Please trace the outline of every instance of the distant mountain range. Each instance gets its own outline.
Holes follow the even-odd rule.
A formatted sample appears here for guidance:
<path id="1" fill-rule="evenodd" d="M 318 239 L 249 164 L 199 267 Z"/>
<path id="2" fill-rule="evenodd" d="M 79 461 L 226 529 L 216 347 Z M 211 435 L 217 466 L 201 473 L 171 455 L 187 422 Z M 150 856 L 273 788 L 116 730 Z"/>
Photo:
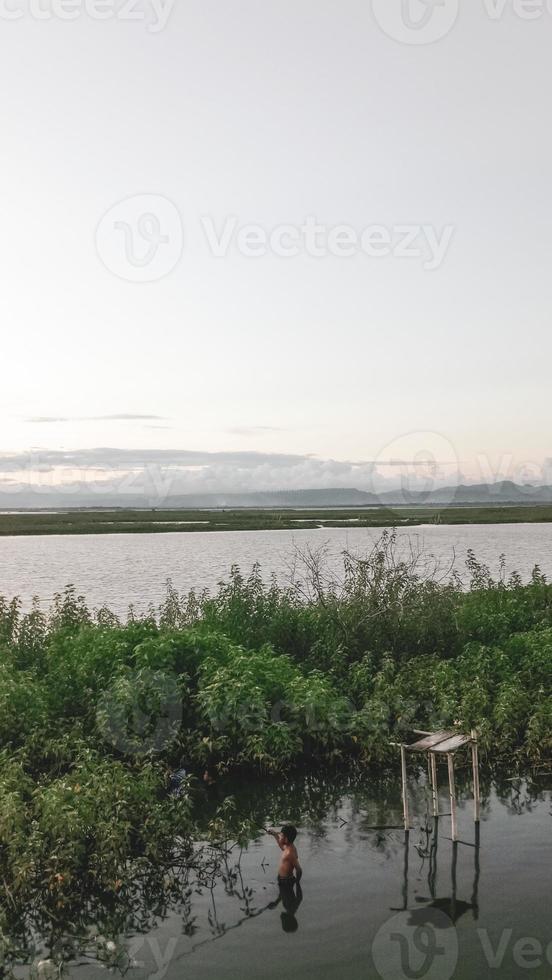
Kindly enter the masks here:
<path id="1" fill-rule="evenodd" d="M 226 508 L 274 509 L 283 508 L 312 508 L 406 506 L 464 506 L 477 505 L 496 506 L 509 505 L 552 504 L 552 486 L 521 486 L 508 480 L 491 484 L 448 486 L 429 491 L 392 490 L 379 493 L 354 489 L 340 488 L 172 495 L 156 499 L 142 494 L 92 493 L 85 486 L 81 491 L 70 493 L 53 490 L 38 492 L 27 489 L 0 491 L 0 510 L 56 509 L 153 508 L 177 509 Z"/>

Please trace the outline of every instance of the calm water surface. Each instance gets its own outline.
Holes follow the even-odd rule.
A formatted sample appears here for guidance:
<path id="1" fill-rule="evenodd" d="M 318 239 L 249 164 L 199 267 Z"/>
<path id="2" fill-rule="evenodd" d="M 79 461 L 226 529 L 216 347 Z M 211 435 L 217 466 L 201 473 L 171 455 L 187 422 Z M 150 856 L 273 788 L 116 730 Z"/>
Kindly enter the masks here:
<path id="1" fill-rule="evenodd" d="M 121 966 L 128 977 L 206 980 L 281 980 L 291 977 L 301 980 L 379 980 L 472 980 L 485 977 L 516 980 L 527 974 L 538 980 L 551 976 L 552 934 L 550 915 L 550 873 L 552 854 L 550 779 L 531 783 L 508 780 L 483 785 L 482 820 L 478 846 L 468 791 L 463 791 L 459 815 L 460 844 L 451 844 L 449 819 L 443 815 L 436 824 L 429 816 L 425 779 L 411 781 L 414 828 L 406 845 L 403 830 L 371 828 L 402 822 L 398 772 L 382 778 L 360 773 L 349 783 L 345 777 L 310 775 L 266 784 L 232 785 L 239 812 L 265 826 L 292 820 L 299 826 L 298 848 L 304 871 L 301 893 L 280 891 L 276 883 L 278 852 L 275 842 L 263 835 L 240 854 L 237 848 L 230 855 L 228 873 L 211 887 L 195 890 L 186 916 L 176 912 L 156 921 L 146 935 L 115 936 Z M 83 958 L 71 968 L 72 977 L 106 976 L 105 969 Z M 213 786 L 213 799 L 205 804 L 212 812 L 229 787 Z M 520 958 L 524 943 L 532 943 L 527 967 Z M 444 786 L 439 807 L 445 814 L 449 804 Z M 440 779 L 446 781 L 445 767 L 440 766 Z"/>
<path id="2" fill-rule="evenodd" d="M 124 613 L 131 602 L 141 609 L 150 602 L 157 604 L 164 597 L 166 580 L 170 577 L 179 591 L 207 588 L 214 589 L 219 581 L 227 576 L 233 563 L 248 571 L 256 561 L 261 563 L 265 577 L 273 573 L 282 581 L 287 580 L 295 547 L 302 549 L 327 547 L 329 565 L 337 569 L 340 565 L 340 554 L 345 548 L 357 553 L 366 553 L 380 536 L 378 529 L 323 529 L 317 530 L 222 532 L 61 536 L 43 536 L 0 538 L 0 595 L 21 596 L 26 604 L 36 595 L 47 605 L 55 593 L 71 582 L 93 607 L 106 604 L 119 613 Z M 518 570 L 526 579 L 536 563 L 552 578 L 552 524 L 529 524 L 525 525 L 498 525 L 426 526 L 399 533 L 399 548 L 406 552 L 412 547 L 434 556 L 442 570 L 455 558 L 457 570 L 462 571 L 468 549 L 474 550 L 478 558 L 497 570 L 499 555 L 506 555 L 508 570 Z"/>

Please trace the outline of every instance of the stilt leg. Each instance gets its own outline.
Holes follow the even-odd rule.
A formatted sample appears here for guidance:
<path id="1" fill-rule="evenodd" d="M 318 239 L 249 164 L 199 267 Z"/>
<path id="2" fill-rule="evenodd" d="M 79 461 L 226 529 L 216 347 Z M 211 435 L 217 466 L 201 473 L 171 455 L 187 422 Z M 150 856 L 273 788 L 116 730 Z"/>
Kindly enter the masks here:
<path id="1" fill-rule="evenodd" d="M 474 871 L 474 878 L 472 898 L 473 914 L 474 919 L 477 920 L 479 916 L 478 893 L 480 874 L 480 823 L 477 823 L 475 827 L 475 848 Z"/>
<path id="2" fill-rule="evenodd" d="M 472 741 L 472 756 L 473 778 L 474 812 L 474 821 L 479 824 L 480 821 L 480 796 L 479 773 L 478 752 L 477 733 L 474 729 L 471 733 Z"/>
<path id="3" fill-rule="evenodd" d="M 408 884 L 409 862 L 409 833 L 407 832 L 405 836 L 404 855 L 403 885 L 402 893 L 403 899 L 403 909 L 407 911 L 408 905 Z"/>
<path id="4" fill-rule="evenodd" d="M 458 840 L 457 824 L 456 801 L 454 766 L 454 761 L 453 756 L 450 752 L 447 756 L 448 765 L 450 801 L 451 817 L 451 837 L 454 842 Z"/>
<path id="5" fill-rule="evenodd" d="M 457 866 L 458 844 L 456 840 L 452 843 L 452 852 L 451 881 L 452 886 L 451 907 L 451 915 L 452 921 L 455 925 L 457 918 Z"/>
<path id="6" fill-rule="evenodd" d="M 406 756 L 406 748 L 403 743 L 401 746 L 401 760 L 402 782 L 403 810 L 404 824 L 405 832 L 409 833 L 410 825 L 408 800 L 407 779 Z"/>
<path id="7" fill-rule="evenodd" d="M 437 774 L 437 767 L 435 755 L 434 753 L 429 753 L 429 757 L 431 780 L 432 793 L 433 811 L 433 816 L 438 817 L 438 797 Z"/>
<path id="8" fill-rule="evenodd" d="M 432 900 L 436 898 L 437 857 L 438 843 L 438 837 L 439 817 L 434 818 L 433 838 L 430 850 L 428 882 L 430 893 Z"/>

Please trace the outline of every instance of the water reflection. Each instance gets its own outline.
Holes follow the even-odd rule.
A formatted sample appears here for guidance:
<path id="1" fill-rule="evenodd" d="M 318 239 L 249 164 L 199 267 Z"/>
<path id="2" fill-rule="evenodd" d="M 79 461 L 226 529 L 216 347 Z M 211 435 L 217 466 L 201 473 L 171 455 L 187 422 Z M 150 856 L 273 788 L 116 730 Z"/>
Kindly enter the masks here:
<path id="1" fill-rule="evenodd" d="M 416 896 L 415 901 L 419 907 L 409 906 L 409 874 L 410 834 L 405 834 L 403 880 L 402 891 L 403 903 L 401 907 L 391 911 L 410 911 L 409 925 L 416 926 L 431 924 L 436 925 L 430 910 L 438 910 L 447 917 L 437 920 L 446 926 L 455 925 L 462 916 L 471 911 L 474 922 L 479 918 L 479 903 L 478 898 L 481 869 L 480 860 L 481 838 L 479 823 L 474 825 L 474 843 L 452 842 L 450 873 L 451 882 L 450 894 L 438 897 L 436 888 L 438 865 L 437 861 L 440 817 L 434 817 L 432 830 L 427 824 L 421 829 L 426 838 L 425 846 L 417 845 L 415 849 L 422 859 L 422 871 L 426 862 L 428 866 L 427 877 L 429 896 Z M 470 902 L 458 897 L 457 873 L 458 869 L 459 852 L 461 848 L 467 859 L 470 847 L 473 851 L 473 883 Z"/>
<path id="2" fill-rule="evenodd" d="M 19 908 L 15 896 L 1 908 L 3 933 L 11 939 L 3 968 L 48 958 L 59 964 L 102 964 L 124 975 L 136 960 L 144 962 L 163 929 L 163 950 L 172 941 L 171 980 L 192 957 L 194 968 L 239 933 L 240 953 L 246 959 L 248 946 L 265 942 L 267 936 L 297 935 L 293 949 L 299 949 L 315 919 L 327 915 L 326 932 L 337 946 L 344 940 L 340 932 L 360 909 L 366 917 L 365 935 L 371 919 L 385 912 L 406 911 L 412 925 L 424 926 L 438 910 L 450 924 L 476 922 L 500 906 L 501 895 L 480 904 L 480 891 L 492 891 L 494 882 L 507 871 L 512 856 L 501 840 L 515 816 L 513 833 L 526 841 L 523 865 L 518 865 L 516 902 L 537 919 L 541 910 L 533 888 L 546 872 L 546 850 L 549 846 L 549 795 L 542 781 L 513 781 L 507 777 L 482 780 L 482 832 L 473 831 L 469 786 L 465 785 L 466 808 L 462 801 L 462 783 L 459 779 L 460 814 L 464 817 L 466 843 L 450 843 L 448 819 L 430 817 L 431 801 L 423 775 L 412 789 L 418 830 L 407 837 L 394 827 L 401 822 L 400 782 L 395 771 L 375 775 L 364 771 L 347 772 L 296 774 L 277 780 L 235 782 L 199 792 L 198 819 L 208 824 L 221 801 L 231 792 L 236 805 L 229 812 L 233 836 L 228 845 L 202 846 L 202 860 L 180 860 L 168 869 L 138 863 L 135 874 L 122 893 L 106 895 L 89 888 L 69 907 L 60 910 L 44 901 L 39 892 L 33 908 Z M 304 861 L 306 900 L 301 886 L 277 885 L 271 849 L 264 847 L 260 827 L 291 822 L 300 827 L 299 852 Z M 156 974 L 154 954 L 149 969 L 140 975 Z M 393 909 L 393 892 L 401 899 Z M 328 893 L 334 904 L 328 909 Z"/>

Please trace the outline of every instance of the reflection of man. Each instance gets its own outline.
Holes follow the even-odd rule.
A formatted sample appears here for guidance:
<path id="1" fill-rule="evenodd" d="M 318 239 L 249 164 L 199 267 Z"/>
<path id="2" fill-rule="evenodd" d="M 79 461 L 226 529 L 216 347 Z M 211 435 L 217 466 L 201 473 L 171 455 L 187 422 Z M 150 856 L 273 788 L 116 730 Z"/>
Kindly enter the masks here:
<path id="1" fill-rule="evenodd" d="M 295 915 L 303 899 L 303 894 L 299 881 L 295 884 L 286 882 L 279 882 L 280 897 L 278 901 L 281 901 L 284 909 L 281 913 L 281 923 L 283 931 L 289 933 L 297 931 L 299 925 Z"/>
<path id="2" fill-rule="evenodd" d="M 292 878 L 291 881 L 279 881 L 279 896 L 277 900 L 269 904 L 267 908 L 274 909 L 282 902 L 284 911 L 281 912 L 281 923 L 283 931 L 290 933 L 297 931 L 299 926 L 296 917 L 296 913 L 303 899 L 303 895 L 300 883 L 295 883 Z"/>

